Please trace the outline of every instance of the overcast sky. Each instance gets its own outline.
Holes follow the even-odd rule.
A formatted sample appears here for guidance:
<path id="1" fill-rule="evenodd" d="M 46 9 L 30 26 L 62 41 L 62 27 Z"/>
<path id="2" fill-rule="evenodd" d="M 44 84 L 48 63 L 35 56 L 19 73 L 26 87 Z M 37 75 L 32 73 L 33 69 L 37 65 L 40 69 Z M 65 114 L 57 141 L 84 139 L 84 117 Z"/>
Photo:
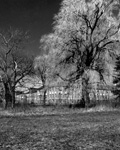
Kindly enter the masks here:
<path id="1" fill-rule="evenodd" d="M 59 10 L 61 0 L 0 0 L 0 29 L 5 29 L 10 27 L 19 28 L 23 30 L 28 30 L 30 31 L 31 39 L 31 43 L 29 46 L 29 51 L 32 53 L 38 54 L 40 53 L 39 46 L 39 42 L 41 35 L 51 32 L 54 14 L 56 14 Z"/>

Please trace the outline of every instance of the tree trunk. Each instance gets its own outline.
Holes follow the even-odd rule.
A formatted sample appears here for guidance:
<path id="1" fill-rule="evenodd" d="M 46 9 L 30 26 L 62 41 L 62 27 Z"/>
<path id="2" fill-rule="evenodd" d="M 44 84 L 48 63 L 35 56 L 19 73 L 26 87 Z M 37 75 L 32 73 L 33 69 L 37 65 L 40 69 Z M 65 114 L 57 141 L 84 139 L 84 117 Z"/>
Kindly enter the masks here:
<path id="1" fill-rule="evenodd" d="M 12 101 L 12 99 L 8 85 L 8 83 L 2 83 L 4 84 L 5 96 L 5 109 L 7 109 L 8 105 L 8 103 Z"/>
<path id="2" fill-rule="evenodd" d="M 12 91 L 12 108 L 14 108 L 15 104 L 15 88 L 13 86 Z"/>
<path id="3" fill-rule="evenodd" d="M 45 87 L 44 91 L 43 100 L 43 106 L 47 105 L 46 104 L 46 95 L 47 91 Z"/>
<path id="4" fill-rule="evenodd" d="M 85 108 L 89 108 L 88 107 L 90 103 L 89 93 L 88 88 L 88 84 L 89 78 L 84 76 L 82 79 L 82 102 Z"/>
<path id="5" fill-rule="evenodd" d="M 5 103 L 4 108 L 7 109 L 8 105 L 8 96 L 5 91 Z"/>

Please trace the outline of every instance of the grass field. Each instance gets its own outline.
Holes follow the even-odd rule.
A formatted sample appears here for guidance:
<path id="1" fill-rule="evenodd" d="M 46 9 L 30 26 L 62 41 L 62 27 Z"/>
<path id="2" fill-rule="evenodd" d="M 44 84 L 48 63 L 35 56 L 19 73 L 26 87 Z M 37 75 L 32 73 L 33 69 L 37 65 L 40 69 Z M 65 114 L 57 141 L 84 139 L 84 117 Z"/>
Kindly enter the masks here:
<path id="1" fill-rule="evenodd" d="M 81 113 L 77 111 L 72 111 L 72 113 L 62 113 L 42 115 L 35 115 L 27 116 L 21 115 L 13 116 L 11 115 L 7 116 L 3 115 L 0 115 L 0 150 L 120 150 L 120 112 L 118 111 L 91 112 Z"/>

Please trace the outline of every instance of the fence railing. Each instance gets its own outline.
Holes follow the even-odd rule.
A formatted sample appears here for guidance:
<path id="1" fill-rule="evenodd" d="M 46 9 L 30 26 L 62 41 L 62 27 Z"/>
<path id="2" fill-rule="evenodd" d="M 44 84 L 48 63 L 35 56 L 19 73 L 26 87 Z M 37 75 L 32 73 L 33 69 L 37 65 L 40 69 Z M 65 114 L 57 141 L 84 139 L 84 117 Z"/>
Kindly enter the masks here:
<path id="1" fill-rule="evenodd" d="M 46 104 L 71 104 L 75 103 L 74 104 L 81 100 L 82 93 L 82 89 L 81 85 L 76 85 L 69 88 L 64 87 L 66 86 L 53 86 L 48 88 L 46 94 Z M 109 100 L 113 98 L 113 94 L 111 88 L 109 87 L 95 86 L 97 87 L 91 86 L 93 87 L 89 86 L 88 91 L 89 89 L 89 94 L 90 100 L 96 100 L 94 101 L 103 100 Z M 44 92 L 43 90 L 38 91 L 34 93 L 30 93 L 26 94 L 16 95 L 16 100 L 21 102 L 30 103 L 43 104 Z"/>

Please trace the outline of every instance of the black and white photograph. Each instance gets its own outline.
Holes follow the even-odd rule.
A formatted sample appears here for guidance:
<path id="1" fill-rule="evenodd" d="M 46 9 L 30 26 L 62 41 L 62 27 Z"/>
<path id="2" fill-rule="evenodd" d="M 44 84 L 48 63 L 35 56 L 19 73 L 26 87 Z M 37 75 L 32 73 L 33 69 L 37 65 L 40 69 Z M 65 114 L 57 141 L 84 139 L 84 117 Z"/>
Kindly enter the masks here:
<path id="1" fill-rule="evenodd" d="M 0 150 L 120 150 L 120 0 L 0 0 Z"/>

